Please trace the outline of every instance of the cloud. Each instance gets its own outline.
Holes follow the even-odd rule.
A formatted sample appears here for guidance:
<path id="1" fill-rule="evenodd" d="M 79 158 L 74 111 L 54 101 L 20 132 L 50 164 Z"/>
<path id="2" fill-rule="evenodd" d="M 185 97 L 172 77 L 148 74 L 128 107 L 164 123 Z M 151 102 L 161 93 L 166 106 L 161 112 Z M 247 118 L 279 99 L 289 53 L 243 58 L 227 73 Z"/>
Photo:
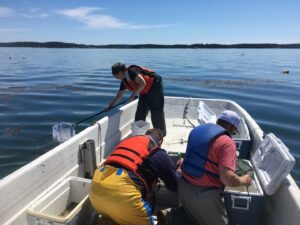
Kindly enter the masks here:
<path id="1" fill-rule="evenodd" d="M 120 21 L 119 19 L 111 16 L 99 13 L 99 11 L 103 11 L 103 8 L 91 7 L 81 7 L 77 8 L 57 11 L 56 13 L 63 15 L 71 19 L 82 23 L 86 25 L 87 28 L 98 29 L 138 29 L 159 28 L 173 26 L 175 26 L 175 24 L 167 24 L 147 25 L 143 25 L 133 24 L 125 22 Z"/>
<path id="2" fill-rule="evenodd" d="M 12 33 L 24 31 L 28 30 L 28 28 L 0 28 L 0 32 L 3 33 Z"/>
<path id="3" fill-rule="evenodd" d="M 48 17 L 48 14 L 43 12 L 40 10 L 36 8 L 30 8 L 29 12 L 23 13 L 21 15 L 22 17 L 29 18 L 38 18 L 40 19 Z"/>
<path id="4" fill-rule="evenodd" d="M 181 24 L 158 24 L 154 25 L 129 25 L 128 29 L 150 29 L 161 28 L 172 27 L 180 25 Z"/>
<path id="5" fill-rule="evenodd" d="M 0 5 L 0 17 L 8 17 L 13 15 L 14 14 L 14 10 L 11 9 L 6 7 L 1 7 Z"/>
<path id="6" fill-rule="evenodd" d="M 83 23 L 89 28 L 123 28 L 127 26 L 127 24 L 120 21 L 116 18 L 110 16 L 97 13 L 98 12 L 104 9 L 100 8 L 92 7 L 79 7 L 79 8 L 63 10 L 56 12 L 76 21 Z"/>
<path id="7" fill-rule="evenodd" d="M 39 19 L 48 17 L 48 14 L 43 12 L 40 10 L 36 8 L 31 8 L 25 12 L 25 10 L 18 10 L 19 12 L 16 11 L 10 8 L 0 6 L 0 17 L 21 16 L 19 17 L 30 18 L 39 18 Z"/>
<path id="8" fill-rule="evenodd" d="M 73 19 L 83 20 L 84 19 L 90 14 L 96 11 L 102 10 L 102 8 L 94 7 L 79 7 L 79 8 L 63 10 L 59 11 L 56 12 L 60 14 L 61 14 Z"/>

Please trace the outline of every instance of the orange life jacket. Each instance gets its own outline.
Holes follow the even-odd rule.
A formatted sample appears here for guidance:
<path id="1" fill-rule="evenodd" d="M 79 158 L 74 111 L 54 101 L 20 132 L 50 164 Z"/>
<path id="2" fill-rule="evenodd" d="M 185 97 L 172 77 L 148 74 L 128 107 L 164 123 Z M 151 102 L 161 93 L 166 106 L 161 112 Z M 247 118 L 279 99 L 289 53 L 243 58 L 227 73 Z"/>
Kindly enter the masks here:
<path id="1" fill-rule="evenodd" d="M 135 65 L 130 65 L 130 66 L 126 68 L 125 74 L 129 71 L 128 70 L 132 67 L 136 67 L 139 68 L 142 72 L 141 71 L 141 76 L 142 76 L 146 83 L 145 87 L 144 88 L 140 93 L 141 94 L 145 94 L 149 92 L 150 88 L 151 88 L 155 78 L 156 77 L 152 74 L 155 72 L 147 68 Z M 128 76 L 125 75 L 125 77 L 123 81 L 122 81 L 126 89 L 131 90 L 129 91 L 134 91 L 137 89 L 138 85 L 135 81 L 131 80 Z"/>
<path id="2" fill-rule="evenodd" d="M 149 149 L 151 143 L 152 145 L 153 143 L 148 135 L 140 135 L 138 136 L 134 136 L 126 139 L 116 146 L 116 147 L 112 153 L 103 164 L 108 164 L 119 165 L 134 173 L 144 184 L 148 193 L 152 187 L 156 182 L 152 180 L 147 179 L 144 174 L 141 174 L 139 168 L 147 157 L 154 151 L 160 147 L 156 145 L 151 149 Z"/>

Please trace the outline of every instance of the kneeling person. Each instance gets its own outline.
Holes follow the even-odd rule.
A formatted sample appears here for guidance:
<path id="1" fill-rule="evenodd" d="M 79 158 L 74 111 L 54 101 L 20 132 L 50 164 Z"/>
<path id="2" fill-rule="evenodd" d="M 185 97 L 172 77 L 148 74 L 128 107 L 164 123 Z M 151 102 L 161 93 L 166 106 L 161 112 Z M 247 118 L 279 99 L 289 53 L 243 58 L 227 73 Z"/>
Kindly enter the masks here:
<path id="1" fill-rule="evenodd" d="M 96 170 L 93 179 L 89 195 L 92 204 L 96 211 L 105 218 L 112 220 L 117 224 L 136 225 L 147 225 L 154 224 L 151 212 L 151 206 L 147 201 L 147 197 L 157 182 L 158 178 L 162 179 L 168 189 L 173 191 L 177 191 L 177 177 L 174 165 L 171 159 L 165 150 L 161 149 L 161 145 L 163 140 L 163 134 L 157 129 L 151 129 L 146 132 L 146 135 L 142 135 L 130 137 L 120 142 L 101 167 Z"/>

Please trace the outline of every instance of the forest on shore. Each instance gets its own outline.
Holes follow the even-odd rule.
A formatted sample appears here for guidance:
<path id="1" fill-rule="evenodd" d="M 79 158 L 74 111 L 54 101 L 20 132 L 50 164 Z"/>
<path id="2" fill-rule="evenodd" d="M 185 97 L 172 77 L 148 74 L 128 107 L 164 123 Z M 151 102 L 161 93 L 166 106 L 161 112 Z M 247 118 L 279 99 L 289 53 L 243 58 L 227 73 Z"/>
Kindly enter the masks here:
<path id="1" fill-rule="evenodd" d="M 154 48 L 163 48 L 167 49 L 168 48 L 196 49 L 205 48 L 300 48 L 300 43 L 288 44 L 282 44 L 262 43 L 258 43 L 226 44 L 200 44 L 202 43 L 194 44 L 169 44 L 171 45 L 165 44 L 118 44 L 96 45 L 80 44 L 60 42 L 0 42 L 0 47 L 21 47 L 44 48 L 92 48 L 115 49 L 141 49 L 145 48 L 149 49 Z"/>

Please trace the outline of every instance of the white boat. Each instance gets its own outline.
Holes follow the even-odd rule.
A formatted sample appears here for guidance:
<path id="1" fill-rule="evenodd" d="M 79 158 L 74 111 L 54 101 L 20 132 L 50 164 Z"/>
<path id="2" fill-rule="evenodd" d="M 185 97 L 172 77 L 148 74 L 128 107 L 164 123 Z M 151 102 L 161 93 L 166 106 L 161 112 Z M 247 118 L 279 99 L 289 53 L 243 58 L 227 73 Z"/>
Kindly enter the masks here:
<path id="1" fill-rule="evenodd" d="M 58 146 L 26 165 L 11 174 L 0 180 L 0 224 L 7 225 L 29 225 L 28 214 L 34 205 L 38 202 L 67 179 L 71 177 L 84 177 L 88 165 L 84 165 L 80 151 L 82 145 L 87 139 L 95 141 L 96 160 L 97 166 L 108 156 L 119 141 L 131 135 L 131 125 L 133 121 L 137 104 L 137 100 L 120 107 L 115 113 L 101 119 L 94 124 Z M 243 119 L 248 128 L 251 145 L 250 153 L 251 151 L 250 162 L 252 159 L 252 153 L 256 151 L 263 140 L 264 133 L 251 116 L 240 106 L 236 103 L 230 100 L 172 97 L 165 97 L 165 113 L 167 128 L 167 135 L 164 140 L 163 147 L 173 156 L 185 152 L 188 135 L 194 125 L 199 125 L 199 111 L 198 113 L 199 102 L 204 103 L 217 115 L 225 109 L 235 110 Z M 288 174 L 274 194 L 270 195 L 263 193 L 262 217 L 259 224 L 270 225 L 298 225 L 300 220 L 300 190 L 290 174 Z M 157 195 L 165 199 L 157 199 L 156 203 L 158 208 L 164 205 L 172 205 L 171 198 L 165 196 L 163 192 Z M 42 217 L 34 222 L 34 224 L 57 224 L 48 221 L 47 218 Z"/>

